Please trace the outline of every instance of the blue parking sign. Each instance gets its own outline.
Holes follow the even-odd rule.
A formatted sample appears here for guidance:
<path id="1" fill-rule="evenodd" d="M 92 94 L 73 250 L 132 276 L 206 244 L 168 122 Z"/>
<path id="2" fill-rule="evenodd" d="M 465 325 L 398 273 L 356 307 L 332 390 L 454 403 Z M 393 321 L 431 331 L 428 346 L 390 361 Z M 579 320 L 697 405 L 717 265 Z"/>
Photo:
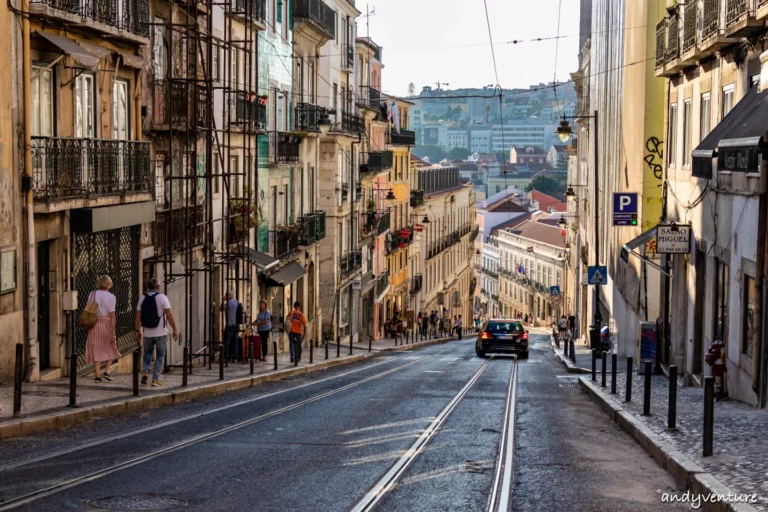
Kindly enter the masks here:
<path id="1" fill-rule="evenodd" d="M 613 210 L 613 226 L 638 226 L 638 193 L 614 193 Z"/>

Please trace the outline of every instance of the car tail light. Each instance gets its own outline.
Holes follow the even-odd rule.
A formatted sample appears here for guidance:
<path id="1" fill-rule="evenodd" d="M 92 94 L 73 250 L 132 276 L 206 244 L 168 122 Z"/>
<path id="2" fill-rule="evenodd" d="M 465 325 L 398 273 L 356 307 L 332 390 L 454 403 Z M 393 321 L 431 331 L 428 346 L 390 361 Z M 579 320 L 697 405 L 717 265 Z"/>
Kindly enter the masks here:
<path id="1" fill-rule="evenodd" d="M 525 332 L 520 335 L 519 335 L 518 339 L 521 340 L 528 340 L 528 334 L 529 333 Z"/>
<path id="2" fill-rule="evenodd" d="M 489 332 L 488 331 L 484 331 L 481 335 L 481 339 L 487 340 L 489 339 L 493 339 L 493 335 Z"/>

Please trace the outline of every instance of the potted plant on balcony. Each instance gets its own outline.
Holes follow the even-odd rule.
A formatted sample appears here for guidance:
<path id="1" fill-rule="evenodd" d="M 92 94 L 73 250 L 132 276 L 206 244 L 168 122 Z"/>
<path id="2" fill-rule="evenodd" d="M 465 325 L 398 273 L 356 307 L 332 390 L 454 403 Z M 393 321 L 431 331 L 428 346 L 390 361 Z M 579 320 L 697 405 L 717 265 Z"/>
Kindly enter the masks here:
<path id="1" fill-rule="evenodd" d="M 376 203 L 374 198 L 370 197 L 367 202 L 366 207 L 367 212 L 372 212 L 374 211 L 376 207 Z"/>
<path id="2" fill-rule="evenodd" d="M 231 197 L 229 200 L 229 205 L 233 228 L 239 232 L 245 231 L 258 225 L 260 221 L 260 214 L 253 190 L 246 186 L 243 189 L 243 193 L 242 197 Z"/>

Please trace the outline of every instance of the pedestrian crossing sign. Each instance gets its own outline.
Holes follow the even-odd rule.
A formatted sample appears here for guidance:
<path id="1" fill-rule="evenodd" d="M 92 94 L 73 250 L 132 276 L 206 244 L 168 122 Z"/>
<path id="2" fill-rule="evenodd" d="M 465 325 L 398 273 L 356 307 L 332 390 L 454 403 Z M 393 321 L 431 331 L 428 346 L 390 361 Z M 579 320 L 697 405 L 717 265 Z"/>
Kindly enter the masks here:
<path id="1" fill-rule="evenodd" d="M 559 286 L 550 286 L 550 296 L 554 298 L 555 297 L 560 297 L 561 295 Z"/>
<path id="2" fill-rule="evenodd" d="M 607 266 L 588 266 L 588 285 L 605 285 L 607 280 Z"/>

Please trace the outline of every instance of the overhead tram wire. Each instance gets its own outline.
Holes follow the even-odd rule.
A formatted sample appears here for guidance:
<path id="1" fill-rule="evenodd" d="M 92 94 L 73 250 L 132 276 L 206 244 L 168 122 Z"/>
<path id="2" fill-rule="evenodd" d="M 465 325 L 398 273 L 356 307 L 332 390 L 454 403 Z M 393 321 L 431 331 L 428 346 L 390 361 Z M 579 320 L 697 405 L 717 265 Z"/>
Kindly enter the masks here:
<path id="1" fill-rule="evenodd" d="M 553 83 L 557 83 L 557 66 L 559 46 L 560 25 L 561 21 L 561 16 L 562 0 L 559 0 L 558 8 L 557 29 L 557 36 L 555 43 L 554 72 L 553 79 Z M 559 114 L 561 111 L 557 94 L 557 90 L 555 87 L 554 91 L 555 99 L 555 105 Z"/>

